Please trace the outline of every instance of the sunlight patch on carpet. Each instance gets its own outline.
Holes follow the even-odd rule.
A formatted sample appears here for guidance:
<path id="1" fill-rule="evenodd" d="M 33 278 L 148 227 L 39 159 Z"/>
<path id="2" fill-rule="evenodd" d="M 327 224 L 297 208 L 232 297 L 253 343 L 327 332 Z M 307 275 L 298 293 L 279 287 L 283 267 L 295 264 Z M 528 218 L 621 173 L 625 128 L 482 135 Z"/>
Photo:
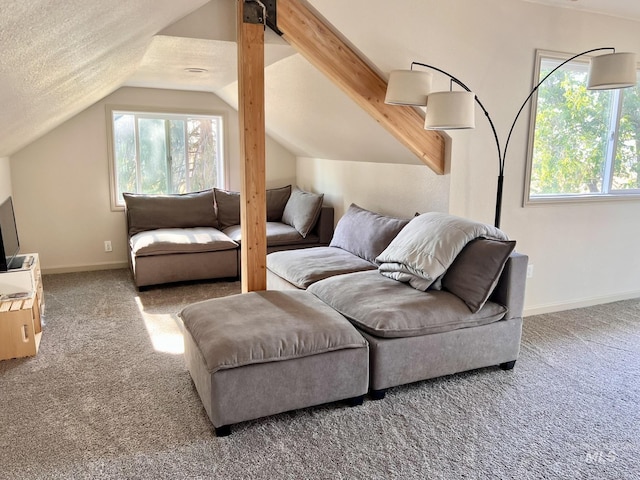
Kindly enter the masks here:
<path id="1" fill-rule="evenodd" d="M 154 349 L 159 352 L 174 354 L 184 354 L 184 344 L 183 335 L 181 329 L 173 315 L 169 314 L 153 314 L 146 312 L 144 306 L 139 297 L 135 297 L 135 301 L 143 319 L 148 333 Z"/>

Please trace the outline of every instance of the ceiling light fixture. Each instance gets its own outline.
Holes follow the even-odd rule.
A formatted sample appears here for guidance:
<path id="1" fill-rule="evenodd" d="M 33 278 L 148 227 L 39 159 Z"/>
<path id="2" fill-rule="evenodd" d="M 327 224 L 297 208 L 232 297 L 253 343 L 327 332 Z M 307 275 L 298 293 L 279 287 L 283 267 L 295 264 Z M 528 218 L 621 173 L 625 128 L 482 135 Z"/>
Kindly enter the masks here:
<path id="1" fill-rule="evenodd" d="M 539 87 L 547 78 L 561 67 L 578 57 L 602 50 L 612 50 L 613 52 L 591 58 L 587 88 L 592 90 L 615 89 L 631 87 L 637 85 L 637 65 L 634 53 L 615 53 L 615 48 L 605 47 L 589 50 L 573 56 L 557 66 L 533 88 L 519 109 L 511 125 L 503 151 L 501 149 L 499 139 L 491 117 L 476 95 L 456 77 L 434 66 L 416 62 L 411 62 L 411 70 L 397 70 L 390 73 L 385 99 L 385 103 L 395 105 L 427 106 L 424 129 L 442 130 L 475 128 L 474 101 L 480 106 L 490 124 L 495 140 L 498 153 L 499 171 L 496 199 L 495 226 L 500 227 L 505 160 L 510 139 L 516 123 L 522 111 Z M 450 77 L 450 90 L 442 92 L 431 92 L 431 72 L 418 71 L 412 70 L 415 65 L 431 69 Z M 466 91 L 453 91 L 453 83 Z"/>

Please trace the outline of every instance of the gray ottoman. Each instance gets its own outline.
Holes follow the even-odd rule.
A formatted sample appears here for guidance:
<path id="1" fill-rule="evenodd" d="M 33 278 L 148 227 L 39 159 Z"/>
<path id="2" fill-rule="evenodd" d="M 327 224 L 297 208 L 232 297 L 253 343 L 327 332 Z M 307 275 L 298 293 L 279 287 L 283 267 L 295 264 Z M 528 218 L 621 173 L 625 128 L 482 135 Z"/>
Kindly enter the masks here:
<path id="1" fill-rule="evenodd" d="M 186 307 L 180 313 L 184 326 L 185 357 L 188 369 L 207 413 L 219 436 L 229 435 L 231 424 L 300 408 L 347 399 L 354 405 L 360 404 L 368 388 L 369 376 L 368 343 L 346 319 L 313 295 L 304 291 L 263 291 L 236 295 L 200 302 Z"/>

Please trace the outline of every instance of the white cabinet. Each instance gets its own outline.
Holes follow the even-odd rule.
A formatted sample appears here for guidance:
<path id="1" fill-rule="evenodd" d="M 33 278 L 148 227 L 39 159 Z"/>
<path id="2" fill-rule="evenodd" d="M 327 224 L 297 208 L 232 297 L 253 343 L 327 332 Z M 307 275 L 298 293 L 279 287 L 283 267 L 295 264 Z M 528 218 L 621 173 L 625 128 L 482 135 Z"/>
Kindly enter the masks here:
<path id="1" fill-rule="evenodd" d="M 7 294 L 15 294 L 35 292 L 41 280 L 41 275 L 38 254 L 28 254 L 20 256 L 23 260 L 22 268 L 14 269 L 4 272 L 0 272 L 0 297 Z"/>

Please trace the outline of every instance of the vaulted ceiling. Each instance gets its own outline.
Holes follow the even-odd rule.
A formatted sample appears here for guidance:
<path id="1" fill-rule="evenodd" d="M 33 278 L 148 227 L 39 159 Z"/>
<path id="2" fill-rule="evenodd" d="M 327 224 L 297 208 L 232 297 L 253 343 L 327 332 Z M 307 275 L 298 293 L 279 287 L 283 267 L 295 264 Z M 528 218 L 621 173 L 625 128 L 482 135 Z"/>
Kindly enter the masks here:
<path id="1" fill-rule="evenodd" d="M 0 7 L 0 43 L 1 47 L 0 82 L 0 157 L 9 155 L 120 87 L 134 73 L 145 54 L 154 35 L 167 26 L 207 3 L 207 0 L 150 0 L 105 2 L 96 0 L 67 0 L 63 2 L 51 0 L 5 0 Z"/>
<path id="2" fill-rule="evenodd" d="M 0 10 L 0 157 L 10 155 L 122 86 L 211 91 L 233 106 L 237 105 L 235 25 L 235 0 L 113 0 L 108 2 L 93 0 L 3 0 Z M 266 67 L 267 126 L 270 134 L 297 155 L 341 159 L 361 158 L 368 161 L 417 163 L 421 162 L 275 34 L 267 30 Z M 565 7 L 578 8 L 640 19 L 640 3 L 626 0 L 525 0 Z M 322 0 L 308 0 L 311 5 L 322 11 Z M 193 68 L 207 71 L 194 73 Z"/>
<path id="3" fill-rule="evenodd" d="M 3 2 L 0 20 L 0 39 L 5 48 L 0 71 L 0 102 L 2 109 L 0 120 L 0 157 L 10 155 L 122 86 L 205 91 L 213 92 L 232 106 L 237 107 L 237 58 L 235 38 L 236 0 L 160 0 L 98 2 L 94 0 L 56 2 L 52 0 L 9 1 Z M 338 159 L 361 159 L 376 162 L 421 164 L 420 160 L 396 140 L 328 80 L 306 62 L 282 39 L 267 28 L 265 55 L 266 75 L 267 128 L 269 134 L 296 155 Z"/>

